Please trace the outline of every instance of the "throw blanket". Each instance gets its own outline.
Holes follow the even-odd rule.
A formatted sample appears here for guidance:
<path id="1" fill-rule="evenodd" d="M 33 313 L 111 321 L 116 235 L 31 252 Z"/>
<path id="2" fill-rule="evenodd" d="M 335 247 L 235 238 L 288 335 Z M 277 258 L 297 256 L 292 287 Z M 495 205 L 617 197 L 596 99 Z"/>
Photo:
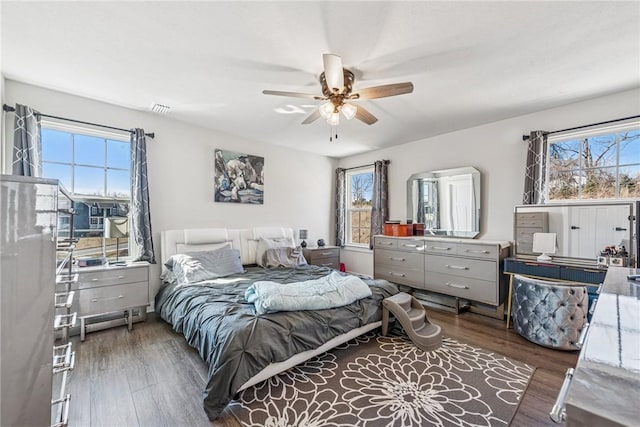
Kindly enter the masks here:
<path id="1" fill-rule="evenodd" d="M 350 304 L 358 300 L 372 295 L 369 286 L 358 277 L 343 275 L 334 271 L 329 275 L 316 279 L 286 284 L 270 281 L 257 281 L 245 291 L 245 299 L 250 303 L 254 303 L 257 314 L 273 313 L 281 311 L 317 310 L 339 307 Z"/>

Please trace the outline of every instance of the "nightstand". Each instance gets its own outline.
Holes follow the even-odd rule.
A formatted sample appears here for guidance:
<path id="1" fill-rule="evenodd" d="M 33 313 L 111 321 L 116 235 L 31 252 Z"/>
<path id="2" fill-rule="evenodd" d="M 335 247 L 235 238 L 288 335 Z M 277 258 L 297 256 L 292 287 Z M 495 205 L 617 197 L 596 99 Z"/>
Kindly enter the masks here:
<path id="1" fill-rule="evenodd" d="M 303 248 L 303 255 L 309 264 L 328 267 L 338 270 L 340 263 L 340 248 L 336 246 L 323 246 L 325 247 L 307 248 Z"/>
<path id="2" fill-rule="evenodd" d="M 149 264 L 145 262 L 137 262 L 124 265 L 118 265 L 76 268 L 74 272 L 78 274 L 77 291 L 77 310 L 80 321 L 80 329 L 81 341 L 84 341 L 86 332 L 126 324 L 131 331 L 134 318 L 133 310 L 139 310 L 135 320 L 144 320 L 146 316 L 146 308 L 149 304 Z M 122 311 L 125 316 L 121 318 L 106 315 Z"/>

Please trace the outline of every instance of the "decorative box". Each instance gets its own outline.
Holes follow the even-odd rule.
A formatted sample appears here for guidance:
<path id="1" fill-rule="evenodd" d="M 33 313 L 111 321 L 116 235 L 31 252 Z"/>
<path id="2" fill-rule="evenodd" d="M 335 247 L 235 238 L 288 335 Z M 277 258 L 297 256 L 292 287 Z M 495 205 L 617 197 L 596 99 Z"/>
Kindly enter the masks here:
<path id="1" fill-rule="evenodd" d="M 403 236 L 413 236 L 413 224 L 386 223 L 385 223 L 383 227 L 383 235 L 402 237 Z"/>

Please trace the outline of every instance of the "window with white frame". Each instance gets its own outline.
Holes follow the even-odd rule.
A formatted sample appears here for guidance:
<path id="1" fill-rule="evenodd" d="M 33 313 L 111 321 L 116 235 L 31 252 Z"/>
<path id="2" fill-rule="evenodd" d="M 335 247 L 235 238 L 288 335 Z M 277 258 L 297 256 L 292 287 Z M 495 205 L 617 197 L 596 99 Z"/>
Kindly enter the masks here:
<path id="1" fill-rule="evenodd" d="M 130 143 L 127 134 L 123 135 L 49 122 L 43 122 L 41 133 L 42 157 L 42 176 L 48 178 L 57 178 L 69 192 L 74 200 L 74 237 L 79 239 L 76 252 L 80 256 L 104 256 L 111 258 L 122 257 L 129 256 L 128 238 L 114 239 L 104 239 L 104 219 L 111 216 L 124 217 L 128 215 L 130 203 Z M 64 231 L 69 229 L 69 224 L 58 224 L 62 237 L 69 237 Z"/>
<path id="2" fill-rule="evenodd" d="M 347 196 L 346 225 L 346 245 L 369 247 L 370 237 L 371 218 L 374 168 L 371 166 L 347 171 L 345 176 Z"/>
<path id="3" fill-rule="evenodd" d="M 601 127 L 579 132 L 549 136 L 546 187 L 547 201 L 580 201 L 587 200 L 640 198 L 640 121 L 614 126 Z"/>

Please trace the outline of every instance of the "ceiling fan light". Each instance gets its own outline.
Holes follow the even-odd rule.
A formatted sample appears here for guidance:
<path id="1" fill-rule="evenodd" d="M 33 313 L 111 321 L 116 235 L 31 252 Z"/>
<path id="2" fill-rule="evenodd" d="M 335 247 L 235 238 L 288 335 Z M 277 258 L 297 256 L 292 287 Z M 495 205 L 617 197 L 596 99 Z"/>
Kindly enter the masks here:
<path id="1" fill-rule="evenodd" d="M 336 126 L 339 125 L 339 120 L 340 118 L 339 113 L 331 113 L 329 117 L 327 119 L 327 123 L 332 126 Z"/>
<path id="2" fill-rule="evenodd" d="M 322 117 L 328 120 L 331 115 L 334 111 L 334 107 L 332 103 L 328 101 L 319 106 L 319 111 Z"/>
<path id="3" fill-rule="evenodd" d="M 354 105 L 349 103 L 344 103 L 341 108 L 341 112 L 342 112 L 346 119 L 350 120 L 354 118 L 356 114 L 358 108 Z"/>

